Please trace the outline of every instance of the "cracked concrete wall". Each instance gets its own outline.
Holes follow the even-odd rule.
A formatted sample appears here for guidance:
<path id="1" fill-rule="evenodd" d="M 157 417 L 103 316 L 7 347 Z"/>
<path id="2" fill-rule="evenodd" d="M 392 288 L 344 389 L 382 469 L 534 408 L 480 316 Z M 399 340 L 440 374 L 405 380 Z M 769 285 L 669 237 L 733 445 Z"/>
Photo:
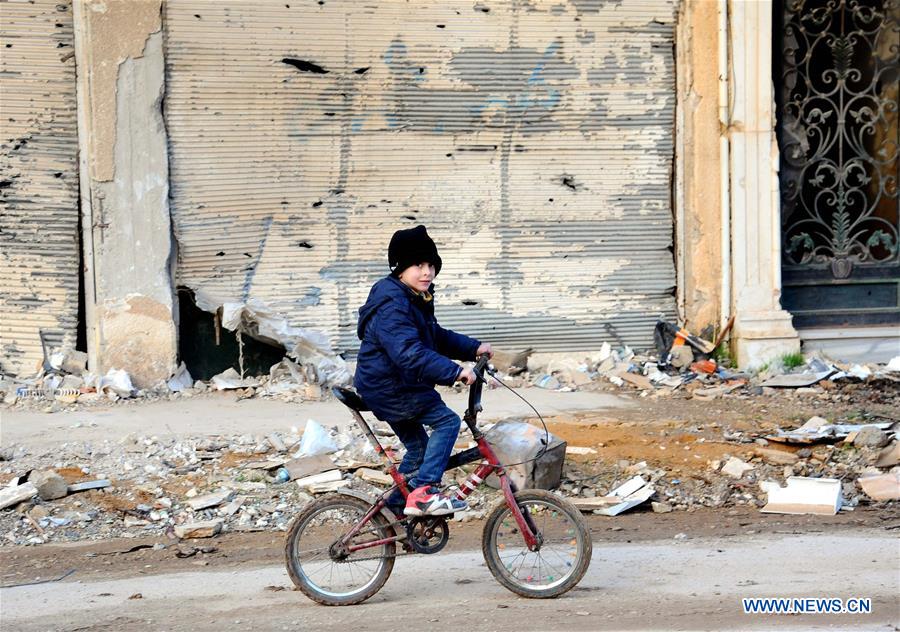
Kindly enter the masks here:
<path id="1" fill-rule="evenodd" d="M 682 169 L 679 179 L 682 188 L 679 197 L 683 205 L 679 217 L 683 224 L 679 229 L 680 239 L 677 245 L 682 259 L 683 317 L 691 330 L 697 332 L 721 322 L 722 262 L 721 230 L 720 138 L 724 131 L 720 129 L 718 114 L 718 25 L 717 2 L 706 0 L 686 0 L 681 6 L 677 39 L 678 71 L 678 103 L 682 124 L 678 163 Z"/>
<path id="2" fill-rule="evenodd" d="M 80 144 L 83 155 L 82 203 L 90 222 L 85 222 L 87 282 L 89 352 L 92 370 L 103 372 L 113 367 L 127 370 L 138 387 L 150 387 L 167 378 L 175 368 L 177 343 L 170 261 L 173 251 L 169 212 L 167 139 L 161 104 L 164 93 L 164 60 L 160 1 L 80 0 L 76 6 L 76 38 L 80 38 L 78 77 L 80 96 Z"/>

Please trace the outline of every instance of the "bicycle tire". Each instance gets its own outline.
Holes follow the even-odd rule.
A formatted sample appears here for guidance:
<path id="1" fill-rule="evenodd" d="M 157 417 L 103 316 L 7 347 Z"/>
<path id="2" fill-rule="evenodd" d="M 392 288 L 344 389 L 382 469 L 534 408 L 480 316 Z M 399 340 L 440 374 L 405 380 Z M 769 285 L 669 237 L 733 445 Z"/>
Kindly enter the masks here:
<path id="1" fill-rule="evenodd" d="M 551 577 L 552 582 L 546 587 L 537 586 L 518 577 L 503 561 L 498 544 L 498 535 L 504 522 L 514 524 L 511 511 L 505 502 L 496 506 L 487 517 L 482 538 L 482 552 L 486 563 L 493 576 L 502 586 L 523 597 L 540 599 L 555 598 L 565 593 L 578 584 L 588 569 L 592 554 L 592 543 L 589 530 L 579 510 L 568 501 L 548 491 L 532 489 L 516 492 L 515 497 L 521 511 L 526 512 L 532 507 L 552 508 L 561 513 L 571 524 L 571 528 L 567 528 L 566 539 L 570 540 L 574 536 L 575 559 L 571 562 L 564 561 L 571 568 L 564 576 L 557 579 Z M 525 546 L 524 540 L 519 533 L 518 538 L 525 553 L 523 560 L 530 554 Z M 518 533 L 517 526 L 513 526 L 510 533 Z"/>
<path id="2" fill-rule="evenodd" d="M 332 494 L 319 499 L 308 505 L 293 520 L 287 532 L 284 551 L 287 570 L 294 585 L 308 597 L 317 603 L 333 606 L 354 605 L 367 600 L 381 589 L 391 574 L 395 560 L 396 546 L 394 542 L 360 550 L 360 557 L 370 558 L 381 552 L 377 570 L 372 577 L 357 588 L 337 593 L 326 590 L 315 583 L 304 570 L 300 555 L 303 551 L 304 539 L 304 531 L 309 531 L 314 519 L 325 512 L 343 509 L 355 516 L 355 520 L 347 523 L 348 527 L 337 532 L 331 531 L 333 542 L 353 524 L 364 516 L 372 506 L 368 502 L 353 497 L 337 494 Z M 375 529 L 375 539 L 393 537 L 395 532 L 382 515 L 376 514 L 363 529 Z M 352 562 L 336 562 L 329 556 L 332 565 L 340 566 Z"/>

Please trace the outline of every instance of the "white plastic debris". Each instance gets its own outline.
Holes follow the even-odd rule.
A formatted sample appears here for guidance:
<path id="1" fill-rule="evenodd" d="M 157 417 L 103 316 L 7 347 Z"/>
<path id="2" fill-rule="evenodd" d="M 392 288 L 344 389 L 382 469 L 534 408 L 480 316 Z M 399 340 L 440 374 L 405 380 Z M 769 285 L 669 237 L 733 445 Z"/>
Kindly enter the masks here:
<path id="1" fill-rule="evenodd" d="M 228 390 L 252 387 L 259 386 L 258 380 L 251 378 L 241 378 L 240 374 L 232 367 L 213 377 L 212 381 L 217 390 Z"/>
<path id="2" fill-rule="evenodd" d="M 618 501 L 611 506 L 597 510 L 598 513 L 609 516 L 615 516 L 642 503 L 647 501 L 655 492 L 654 487 L 647 481 L 640 476 L 635 476 L 610 492 L 604 499 Z"/>
<path id="3" fill-rule="evenodd" d="M 892 372 L 900 372 L 900 355 L 899 355 L 892 358 L 889 363 L 885 367 L 885 371 Z"/>
<path id="4" fill-rule="evenodd" d="M 768 513 L 834 515 L 840 510 L 842 502 L 841 492 L 842 487 L 841 480 L 826 478 L 788 477 L 786 487 L 781 487 L 777 482 L 767 481 L 760 482 L 760 488 L 768 494 L 768 503 L 760 511 Z"/>
<path id="5" fill-rule="evenodd" d="M 846 372 L 851 376 L 864 381 L 872 375 L 872 371 L 867 367 L 858 364 L 854 365 Z"/>
<path id="6" fill-rule="evenodd" d="M 321 332 L 290 325 L 285 317 L 271 309 L 258 300 L 252 299 L 245 303 L 225 303 L 222 307 L 222 325 L 232 331 L 240 331 L 252 337 L 271 344 L 280 344 L 286 351 L 287 355 L 303 364 L 312 364 L 316 369 L 318 381 L 322 384 L 333 385 L 347 384 L 352 378 L 345 361 L 334 352 L 326 335 Z"/>
<path id="7" fill-rule="evenodd" d="M 295 458 L 306 456 L 313 456 L 321 454 L 327 454 L 335 452 L 339 449 L 337 445 L 326 428 L 314 420 L 309 419 L 301 438 L 299 449 L 293 456 Z"/>
<path id="8" fill-rule="evenodd" d="M 269 381 L 265 389 L 271 393 L 282 393 L 291 391 L 305 386 L 306 380 L 300 366 L 288 358 L 284 358 L 279 362 L 271 366 L 269 372 Z"/>
<path id="9" fill-rule="evenodd" d="M 171 378 L 167 382 L 168 388 L 173 392 L 178 392 L 189 389 L 193 386 L 193 380 L 184 362 L 182 362 Z"/>
<path id="10" fill-rule="evenodd" d="M 541 428 L 522 422 L 510 420 L 502 420 L 495 425 L 485 434 L 500 462 L 512 465 L 504 469 L 519 489 L 546 486 L 554 487 L 553 482 L 558 482 L 562 472 L 565 455 L 564 442 Z M 492 474 L 486 481 L 491 487 L 499 488 L 499 480 Z M 534 460 L 544 447 L 547 442 L 543 455 L 539 459 Z"/>
<path id="11" fill-rule="evenodd" d="M 120 397 L 125 398 L 131 397 L 135 391 L 134 387 L 127 372 L 123 370 L 110 369 L 107 374 L 99 379 L 97 386 L 97 392 L 106 392 L 111 391 Z"/>

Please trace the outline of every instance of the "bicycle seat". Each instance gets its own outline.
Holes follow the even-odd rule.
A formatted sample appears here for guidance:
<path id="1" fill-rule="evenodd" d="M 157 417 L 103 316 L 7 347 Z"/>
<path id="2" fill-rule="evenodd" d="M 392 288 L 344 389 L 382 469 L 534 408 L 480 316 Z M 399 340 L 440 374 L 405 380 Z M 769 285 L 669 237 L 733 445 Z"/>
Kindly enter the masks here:
<path id="1" fill-rule="evenodd" d="M 337 398 L 345 405 L 351 409 L 360 412 L 370 410 L 365 404 L 359 394 L 352 390 L 343 387 L 336 386 L 331 389 L 332 391 Z"/>

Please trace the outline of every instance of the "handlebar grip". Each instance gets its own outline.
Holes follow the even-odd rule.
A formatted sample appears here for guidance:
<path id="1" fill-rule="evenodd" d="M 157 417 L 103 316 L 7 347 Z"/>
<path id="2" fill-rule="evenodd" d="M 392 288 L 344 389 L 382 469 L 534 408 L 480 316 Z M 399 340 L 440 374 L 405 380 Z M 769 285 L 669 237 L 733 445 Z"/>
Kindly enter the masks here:
<path id="1" fill-rule="evenodd" d="M 490 358 L 489 354 L 484 354 L 480 355 L 473 369 L 474 372 L 480 375 L 488 365 Z"/>

